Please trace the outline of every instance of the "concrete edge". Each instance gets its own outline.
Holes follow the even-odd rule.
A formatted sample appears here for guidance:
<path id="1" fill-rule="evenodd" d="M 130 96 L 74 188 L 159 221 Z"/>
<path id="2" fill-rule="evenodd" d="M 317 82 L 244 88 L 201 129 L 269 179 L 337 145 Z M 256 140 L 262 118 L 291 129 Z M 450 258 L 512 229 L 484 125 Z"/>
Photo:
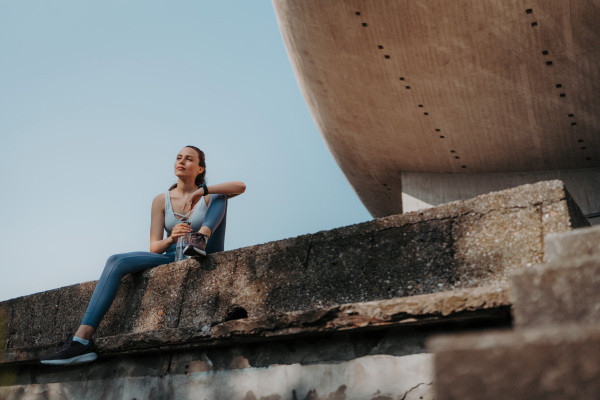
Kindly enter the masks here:
<path id="1" fill-rule="evenodd" d="M 477 317 L 490 311 L 508 312 L 510 305 L 507 286 L 491 286 L 376 301 L 346 304 L 320 309 L 292 312 L 269 316 L 228 321 L 212 326 L 203 326 L 196 328 L 174 328 L 125 334 L 99 338 L 97 342 L 98 352 L 107 355 L 129 354 L 170 350 L 178 350 L 196 347 L 207 347 L 247 342 L 268 340 L 328 332 L 345 331 L 370 328 L 443 323 L 452 320 Z M 58 344 L 48 346 L 11 349 L 3 355 L 1 365 L 19 364 L 37 362 L 37 355 L 44 350 L 51 353 Z"/>

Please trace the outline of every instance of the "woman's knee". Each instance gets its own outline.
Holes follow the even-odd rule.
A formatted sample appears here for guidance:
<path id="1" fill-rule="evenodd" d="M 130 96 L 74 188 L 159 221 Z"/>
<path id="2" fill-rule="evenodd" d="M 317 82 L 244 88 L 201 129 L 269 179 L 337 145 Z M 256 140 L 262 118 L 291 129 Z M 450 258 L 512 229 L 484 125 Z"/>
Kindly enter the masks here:
<path id="1" fill-rule="evenodd" d="M 128 266 L 123 261 L 128 255 L 128 253 L 124 253 L 122 254 L 117 254 L 110 256 L 107 260 L 105 268 L 105 272 L 119 272 Z M 124 275 L 124 272 L 120 273 Z"/>

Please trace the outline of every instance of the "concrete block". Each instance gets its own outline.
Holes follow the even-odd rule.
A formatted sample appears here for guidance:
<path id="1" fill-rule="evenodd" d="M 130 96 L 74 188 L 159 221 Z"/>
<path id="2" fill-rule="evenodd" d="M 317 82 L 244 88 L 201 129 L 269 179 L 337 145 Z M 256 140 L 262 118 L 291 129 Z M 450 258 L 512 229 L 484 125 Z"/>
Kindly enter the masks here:
<path id="1" fill-rule="evenodd" d="M 548 327 L 518 331 L 502 331 L 474 334 L 452 335 L 433 337 L 427 341 L 427 347 L 430 352 L 434 352 L 436 400 L 543 400 L 596 399 L 600 397 L 600 326 L 584 326 L 570 325 L 563 327 Z"/>
<path id="2" fill-rule="evenodd" d="M 564 260 L 566 266 L 569 262 L 569 260 L 586 256 L 600 258 L 600 226 L 595 226 L 591 227 L 586 227 L 565 232 L 550 234 L 545 237 L 545 262 L 556 262 L 560 260 Z"/>
<path id="3" fill-rule="evenodd" d="M 574 324 L 592 324 L 600 321 L 600 257 L 585 256 L 567 260 L 561 258 L 549 264 L 540 265 L 516 272 L 512 277 L 511 296 L 511 301 L 514 305 L 513 311 L 515 327 L 524 328 L 557 324 L 567 325 Z"/>

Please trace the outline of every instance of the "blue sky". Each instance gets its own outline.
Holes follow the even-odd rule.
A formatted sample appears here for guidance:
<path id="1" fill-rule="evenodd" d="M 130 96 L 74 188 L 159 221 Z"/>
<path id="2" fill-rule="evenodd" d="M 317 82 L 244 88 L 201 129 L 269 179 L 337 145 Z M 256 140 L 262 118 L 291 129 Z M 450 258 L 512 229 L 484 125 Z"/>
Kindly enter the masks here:
<path id="1" fill-rule="evenodd" d="M 229 201 L 225 250 L 277 240 L 366 221 L 371 218 L 332 157 L 314 123 L 298 88 L 270 1 L 78 1 L 0 1 L 0 185 L 2 189 L 0 216 L 3 226 L 0 241 L 0 301 L 98 278 L 110 254 L 149 249 L 150 201 L 174 183 L 173 162 L 179 149 L 188 144 L 199 146 L 206 154 L 208 184 L 237 180 L 246 183 L 247 192 Z"/>

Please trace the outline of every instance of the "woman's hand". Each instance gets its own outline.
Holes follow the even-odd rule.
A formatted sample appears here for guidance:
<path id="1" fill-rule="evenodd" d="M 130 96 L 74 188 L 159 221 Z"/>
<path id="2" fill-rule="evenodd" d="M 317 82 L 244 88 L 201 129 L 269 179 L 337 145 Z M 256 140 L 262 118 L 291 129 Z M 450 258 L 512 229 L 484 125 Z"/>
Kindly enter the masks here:
<path id="1" fill-rule="evenodd" d="M 179 237 L 183 236 L 187 233 L 191 232 L 192 230 L 188 223 L 179 223 L 173 227 L 171 234 L 172 242 L 176 242 Z"/>
<path id="2" fill-rule="evenodd" d="M 191 211 L 198 202 L 202 197 L 204 193 L 204 189 L 200 188 L 187 197 L 187 198 L 184 205 L 183 212 L 190 211 Z"/>

